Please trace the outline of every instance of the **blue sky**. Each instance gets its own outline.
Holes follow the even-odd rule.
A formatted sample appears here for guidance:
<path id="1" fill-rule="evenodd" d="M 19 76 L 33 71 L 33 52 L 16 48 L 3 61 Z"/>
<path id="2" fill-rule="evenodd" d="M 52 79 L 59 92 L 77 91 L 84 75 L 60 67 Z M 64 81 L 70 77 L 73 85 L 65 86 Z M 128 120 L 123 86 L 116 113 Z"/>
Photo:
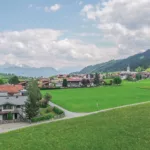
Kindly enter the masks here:
<path id="1" fill-rule="evenodd" d="M 63 8 L 58 11 L 54 13 L 47 13 L 42 9 L 46 6 L 51 6 L 55 4 L 56 4 L 56 0 L 15 0 L 15 2 L 6 0 L 6 1 L 1 2 L 0 9 L 0 14 L 1 30 L 20 30 L 30 28 L 49 28 L 65 30 L 77 31 L 81 31 L 81 25 L 86 24 L 83 22 L 83 18 L 80 15 L 80 10 L 83 8 L 79 4 L 80 1 L 66 0 L 57 0 L 57 3 L 61 5 Z M 86 0 L 86 3 L 84 1 L 84 5 L 85 4 L 91 3 L 90 0 Z M 92 0 L 92 3 L 94 3 L 98 2 L 98 0 Z M 29 8 L 28 8 L 31 4 L 32 6 L 33 7 Z M 38 10 L 37 6 L 38 7 L 40 8 Z"/>
<path id="2" fill-rule="evenodd" d="M 24 64 L 37 67 L 46 66 L 51 66 L 56 68 L 67 67 L 79 67 L 81 68 L 88 65 L 99 63 L 113 59 L 123 58 L 136 53 L 146 50 L 150 46 L 148 41 L 150 40 L 148 34 L 150 32 L 148 19 L 150 3 L 149 0 L 142 1 L 138 0 L 60 0 L 16 0 L 14 1 L 6 0 L 4 1 L 0 1 L 0 54 L 3 58 L 0 62 L 0 64 L 8 63 L 18 65 Z M 140 11 L 140 15 L 136 12 Z"/>
<path id="3" fill-rule="evenodd" d="M 91 0 L 79 1 L 81 0 L 57 0 L 57 4 L 60 4 L 62 8 L 58 11 L 54 12 L 55 13 L 51 12 L 46 13 L 43 8 L 47 6 L 52 6 L 56 4 L 56 0 L 16 0 L 15 2 L 6 0 L 1 3 L 0 8 L 0 31 L 12 31 L 16 30 L 19 31 L 27 29 L 42 28 L 49 28 L 58 30 L 62 30 L 66 31 L 65 36 L 64 34 L 62 38 L 73 38 L 77 36 L 76 34 L 79 33 L 83 32 L 90 33 L 96 32 L 101 33 L 97 28 L 93 27 L 94 23 L 94 22 L 87 20 L 83 20 L 83 18 L 80 14 L 80 12 L 84 5 L 91 3 L 90 4 L 95 4 L 99 2 L 99 0 L 92 0 L 92 3 L 91 2 Z M 86 41 L 87 42 L 91 42 L 100 45 L 99 43 L 99 39 L 95 39 L 88 37 L 89 38 L 83 37 L 79 37 L 78 35 L 78 39 L 79 38 Z M 104 43 L 101 44 L 108 46 L 112 43 L 109 43 L 108 45 Z M 79 5 L 80 2 L 82 2 L 82 5 Z"/>

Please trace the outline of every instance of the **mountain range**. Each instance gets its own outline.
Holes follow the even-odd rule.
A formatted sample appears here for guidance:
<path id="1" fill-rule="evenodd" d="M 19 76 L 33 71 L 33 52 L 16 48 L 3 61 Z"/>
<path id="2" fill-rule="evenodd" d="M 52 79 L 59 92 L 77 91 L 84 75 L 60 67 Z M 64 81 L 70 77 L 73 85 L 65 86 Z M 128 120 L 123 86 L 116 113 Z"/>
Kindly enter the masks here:
<path id="1" fill-rule="evenodd" d="M 42 67 L 38 68 L 32 67 L 26 65 L 22 65 L 20 68 L 20 66 L 12 65 L 8 63 L 3 64 L 5 65 L 0 65 L 0 73 L 13 74 L 17 75 L 18 76 L 33 77 L 39 77 L 43 76 L 44 77 L 48 77 L 59 74 L 69 74 L 70 72 L 74 72 L 74 71 L 82 69 L 79 67 L 66 67 L 58 69 L 56 69 L 52 67 Z"/>
<path id="2" fill-rule="evenodd" d="M 128 64 L 133 72 L 138 66 L 142 67 L 146 69 L 150 67 L 150 49 L 144 52 L 129 57 L 125 59 L 112 60 L 110 61 L 94 65 L 91 65 L 84 68 L 81 71 L 77 72 L 75 72 L 81 69 L 79 66 L 75 67 L 66 67 L 58 69 L 56 69 L 52 67 L 44 67 L 38 68 L 32 67 L 25 65 L 21 66 L 21 67 L 9 64 L 10 63 L 5 63 L 5 64 L 0 66 L 0 73 L 7 73 L 14 74 L 19 76 L 34 77 L 39 77 L 44 76 L 42 77 L 47 77 L 59 74 L 67 74 L 71 72 L 72 72 L 75 74 L 79 73 L 80 74 L 85 74 L 99 72 L 107 72 L 122 71 L 126 70 Z"/>
<path id="3" fill-rule="evenodd" d="M 83 74 L 85 74 L 99 72 L 109 72 L 122 71 L 126 70 L 128 65 L 129 65 L 131 70 L 134 71 L 138 66 L 142 67 L 146 69 L 150 67 L 150 49 L 146 51 L 145 52 L 134 55 L 129 57 L 125 59 L 113 60 L 106 62 L 94 65 L 91 65 L 84 68 L 78 73 Z"/>

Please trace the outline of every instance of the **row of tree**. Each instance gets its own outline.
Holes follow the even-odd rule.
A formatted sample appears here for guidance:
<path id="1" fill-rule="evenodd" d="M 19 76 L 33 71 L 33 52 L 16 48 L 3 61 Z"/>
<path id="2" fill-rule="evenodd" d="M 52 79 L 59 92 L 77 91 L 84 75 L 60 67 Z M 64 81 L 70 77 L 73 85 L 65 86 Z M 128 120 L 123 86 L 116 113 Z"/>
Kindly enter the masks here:
<path id="1" fill-rule="evenodd" d="M 18 84 L 19 82 L 19 78 L 17 76 L 13 76 L 9 78 L 8 81 L 9 84 Z M 5 84 L 5 83 L 4 79 L 0 78 L 0 85 Z"/>

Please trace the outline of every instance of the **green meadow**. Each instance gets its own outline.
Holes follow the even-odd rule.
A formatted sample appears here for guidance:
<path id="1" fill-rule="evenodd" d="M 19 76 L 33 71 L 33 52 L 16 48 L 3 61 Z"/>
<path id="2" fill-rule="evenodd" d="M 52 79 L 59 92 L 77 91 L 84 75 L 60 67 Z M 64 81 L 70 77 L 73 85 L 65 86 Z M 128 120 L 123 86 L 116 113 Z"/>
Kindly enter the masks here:
<path id="1" fill-rule="evenodd" d="M 150 103 L 146 104 L 142 104 L 137 106 L 127 107 L 96 114 L 84 117 L 77 118 L 55 122 L 36 126 L 18 130 L 3 134 L 0 134 L 0 149 L 3 150 L 149 150 L 150 146 Z"/>
<path id="2" fill-rule="evenodd" d="M 90 112 L 108 108 L 110 108 L 124 105 L 131 104 L 148 101 L 150 100 L 150 80 L 148 79 L 136 82 L 129 82 L 125 81 L 119 86 L 105 86 L 94 88 L 84 88 L 72 89 L 52 90 L 45 90 L 41 91 L 42 93 L 43 94 L 47 92 L 51 94 L 53 98 L 52 97 L 52 102 L 53 102 L 67 109 L 68 110 L 75 112 Z"/>

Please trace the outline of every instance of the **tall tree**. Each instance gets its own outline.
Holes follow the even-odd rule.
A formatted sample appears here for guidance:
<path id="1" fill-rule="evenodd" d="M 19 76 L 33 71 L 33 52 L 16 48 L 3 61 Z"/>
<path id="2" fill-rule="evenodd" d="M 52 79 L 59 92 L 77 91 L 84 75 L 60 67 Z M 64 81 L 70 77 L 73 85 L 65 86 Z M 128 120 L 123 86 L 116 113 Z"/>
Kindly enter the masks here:
<path id="1" fill-rule="evenodd" d="M 28 97 L 26 102 L 25 103 L 25 110 L 26 116 L 29 120 L 30 119 L 37 116 L 39 112 L 39 100 L 41 100 L 42 96 L 38 87 L 38 85 L 36 80 L 32 80 L 29 84 L 27 89 L 28 91 Z"/>
<path id="2" fill-rule="evenodd" d="M 14 76 L 8 79 L 10 80 L 8 82 L 11 84 L 18 84 L 19 82 L 19 80 L 17 76 Z"/>
<path id="3" fill-rule="evenodd" d="M 63 85 L 63 87 L 67 87 L 68 86 L 68 82 L 67 79 L 63 79 L 62 87 Z"/>
<path id="4" fill-rule="evenodd" d="M 94 84 L 98 86 L 99 84 L 100 86 L 100 80 L 98 72 L 97 74 L 96 72 L 94 80 Z"/>
<path id="5" fill-rule="evenodd" d="M 82 81 L 81 82 L 84 87 L 88 87 L 86 86 L 90 85 L 90 80 L 88 79 L 82 79 Z"/>
<path id="6" fill-rule="evenodd" d="M 142 75 L 138 73 L 137 75 L 136 73 L 136 80 L 141 80 L 142 79 Z"/>

